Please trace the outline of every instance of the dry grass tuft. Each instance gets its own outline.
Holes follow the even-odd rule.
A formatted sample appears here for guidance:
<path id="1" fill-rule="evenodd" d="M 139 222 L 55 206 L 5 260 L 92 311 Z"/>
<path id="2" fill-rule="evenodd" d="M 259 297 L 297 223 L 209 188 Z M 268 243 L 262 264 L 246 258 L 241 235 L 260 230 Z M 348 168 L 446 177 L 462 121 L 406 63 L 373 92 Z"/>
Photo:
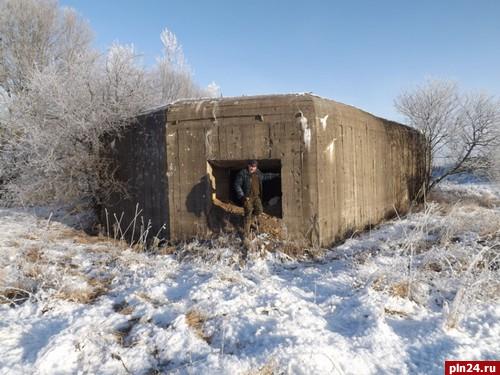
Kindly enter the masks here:
<path id="1" fill-rule="evenodd" d="M 169 302 L 165 300 L 160 300 L 153 297 L 144 292 L 139 292 L 135 294 L 138 298 L 148 303 L 149 303 L 155 307 L 159 307 L 163 305 L 168 304 Z"/>
<path id="2" fill-rule="evenodd" d="M 280 240 L 276 239 L 271 236 L 262 236 L 242 238 L 234 233 L 218 235 L 209 240 L 195 240 L 184 243 L 174 247 L 167 248 L 166 253 L 175 252 L 176 258 L 180 261 L 202 261 L 206 263 L 211 263 L 242 264 L 246 259 L 247 255 L 253 259 L 258 258 L 266 258 L 270 253 L 275 254 L 283 261 L 298 260 L 314 260 L 322 258 L 328 250 L 326 248 L 311 246 L 307 240 Z M 162 254 L 161 247 L 155 254 Z"/>
<path id="3" fill-rule="evenodd" d="M 139 316 L 134 318 L 128 320 L 128 321 L 121 325 L 112 332 L 115 338 L 120 345 L 126 347 L 130 347 L 134 345 L 135 343 L 130 340 L 129 339 L 129 335 L 131 331 L 134 327 L 140 320 Z"/>
<path id="4" fill-rule="evenodd" d="M 25 251 L 24 255 L 26 259 L 27 260 L 32 263 L 36 263 L 41 261 L 43 254 L 39 245 L 33 245 L 29 247 Z"/>
<path id="5" fill-rule="evenodd" d="M 23 272 L 24 276 L 28 278 L 33 280 L 37 280 L 42 279 L 43 275 L 43 268 L 37 263 L 33 264 L 26 264 L 23 268 Z"/>
<path id="6" fill-rule="evenodd" d="M 0 288 L 0 304 L 8 304 L 12 306 L 19 305 L 23 303 L 30 298 L 30 293 L 27 291 L 19 288 L 13 287 L 8 287 L 4 288 Z"/>
<path id="7" fill-rule="evenodd" d="M 232 275 L 223 273 L 218 276 L 220 280 L 224 282 L 224 281 L 232 284 L 236 284 L 241 283 L 241 279 L 238 278 Z"/>
<path id="8" fill-rule="evenodd" d="M 471 195 L 464 192 L 435 190 L 430 193 L 428 197 L 428 201 L 438 203 L 440 207 L 441 212 L 448 213 L 456 204 L 473 206 L 491 209 L 500 205 L 500 200 L 494 196 L 490 194 Z"/>
<path id="9" fill-rule="evenodd" d="M 84 231 L 71 228 L 62 228 L 55 231 L 49 231 L 49 239 L 54 240 L 68 240 L 73 242 L 77 244 L 88 245 L 92 245 L 96 244 L 105 243 L 118 242 L 100 234 L 96 236 L 87 234 Z"/>
<path id="10" fill-rule="evenodd" d="M 87 280 L 87 288 L 77 289 L 68 288 L 64 288 L 58 293 L 57 297 L 61 299 L 73 302 L 85 304 L 89 304 L 95 301 L 99 297 L 106 294 L 108 292 L 111 280 L 107 279 L 99 279 L 93 278 Z"/>
<path id="11" fill-rule="evenodd" d="M 494 237 L 499 234 L 500 222 L 500 214 L 496 211 L 473 205 L 454 205 L 446 217 L 446 226 L 441 231 L 441 243 L 445 244 L 457 238 L 464 233 L 476 233 L 481 237 Z"/>
<path id="12" fill-rule="evenodd" d="M 211 340 L 211 336 L 207 335 L 204 331 L 203 326 L 208 319 L 205 315 L 200 312 L 196 310 L 191 310 L 185 314 L 185 319 L 187 324 L 193 331 L 197 336 L 209 344 Z"/>
<path id="13" fill-rule="evenodd" d="M 81 289 L 77 290 L 62 290 L 57 296 L 58 298 L 69 301 L 77 303 L 85 304 L 89 304 L 91 303 L 100 296 L 105 293 L 102 291 L 98 291 L 91 289 Z"/>
<path id="14" fill-rule="evenodd" d="M 292 241 L 289 240 L 285 241 L 277 241 L 274 246 L 273 250 L 265 249 L 271 251 L 279 251 L 293 259 L 313 259 L 320 258 L 326 253 L 326 249 L 319 247 L 311 247 L 309 243 L 305 240 L 296 240 Z"/>
<path id="15" fill-rule="evenodd" d="M 3 244 L 5 247 L 9 247 L 20 248 L 21 246 L 21 245 L 18 241 L 12 240 L 8 240 L 3 243 Z"/>
<path id="16" fill-rule="evenodd" d="M 434 261 L 435 262 L 430 262 L 425 264 L 424 269 L 427 269 L 436 272 L 440 272 L 443 270 L 443 266 L 439 263 Z"/>
<path id="17" fill-rule="evenodd" d="M 376 277 L 371 284 L 371 287 L 376 291 L 383 291 L 385 287 L 386 283 L 386 277 L 385 275 L 381 275 L 377 277 Z"/>
<path id="18" fill-rule="evenodd" d="M 122 301 L 124 302 L 114 304 L 113 306 L 113 310 L 118 313 L 124 315 L 129 315 L 134 311 L 134 307 L 129 305 L 126 301 Z"/>
<path id="19" fill-rule="evenodd" d="M 410 285 L 408 281 L 402 281 L 393 284 L 389 287 L 389 291 L 392 295 L 397 296 L 403 298 L 409 297 Z"/>
<path id="20" fill-rule="evenodd" d="M 277 365 L 275 360 L 272 360 L 255 370 L 251 370 L 245 373 L 245 375 L 275 375 L 282 374 L 285 372 L 282 372 L 277 369 Z"/>
<path id="21" fill-rule="evenodd" d="M 58 228 L 57 230 L 53 230 L 51 227 L 52 230 L 47 231 L 46 235 L 48 239 L 53 241 L 58 240 L 65 240 L 70 239 L 74 236 L 75 236 L 77 232 L 75 229 L 69 228 Z"/>
<path id="22" fill-rule="evenodd" d="M 159 247 L 156 252 L 156 254 L 161 255 L 171 255 L 175 253 L 177 249 L 175 246 L 162 246 L 164 247 Z"/>
<path id="23" fill-rule="evenodd" d="M 22 239 L 33 240 L 39 240 L 39 238 L 34 235 L 30 233 L 26 233 L 28 234 L 24 234 L 20 235 L 21 240 Z"/>
<path id="24" fill-rule="evenodd" d="M 279 248 L 279 250 L 285 254 L 293 258 L 297 258 L 301 257 L 305 254 L 307 246 L 303 243 L 300 243 L 296 241 L 285 241 Z"/>
<path id="25" fill-rule="evenodd" d="M 95 244 L 99 243 L 108 242 L 109 240 L 108 238 L 101 236 L 94 236 L 88 235 L 83 232 L 80 232 L 73 237 L 72 236 L 72 240 L 77 243 L 82 244 Z"/>
<path id="26" fill-rule="evenodd" d="M 395 310 L 385 307 L 384 309 L 384 313 L 387 315 L 389 315 L 398 317 L 403 318 L 407 318 L 408 316 L 408 314 L 406 312 Z"/>

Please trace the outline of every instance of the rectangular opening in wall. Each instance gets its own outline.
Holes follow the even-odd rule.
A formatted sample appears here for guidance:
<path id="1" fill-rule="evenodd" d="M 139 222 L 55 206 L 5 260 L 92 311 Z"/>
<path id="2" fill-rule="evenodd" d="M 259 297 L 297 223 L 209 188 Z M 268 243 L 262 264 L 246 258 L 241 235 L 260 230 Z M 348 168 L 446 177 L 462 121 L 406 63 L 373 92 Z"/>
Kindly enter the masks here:
<path id="1" fill-rule="evenodd" d="M 207 170 L 212 190 L 212 198 L 225 203 L 241 206 L 241 202 L 238 201 L 234 186 L 237 173 L 247 167 L 247 160 L 209 160 L 207 163 Z M 258 161 L 258 168 L 264 175 L 269 174 L 279 174 L 279 177 L 275 177 L 271 179 L 263 181 L 262 188 L 262 202 L 265 213 L 271 216 L 282 218 L 282 198 L 281 171 L 281 159 L 263 159 Z"/>

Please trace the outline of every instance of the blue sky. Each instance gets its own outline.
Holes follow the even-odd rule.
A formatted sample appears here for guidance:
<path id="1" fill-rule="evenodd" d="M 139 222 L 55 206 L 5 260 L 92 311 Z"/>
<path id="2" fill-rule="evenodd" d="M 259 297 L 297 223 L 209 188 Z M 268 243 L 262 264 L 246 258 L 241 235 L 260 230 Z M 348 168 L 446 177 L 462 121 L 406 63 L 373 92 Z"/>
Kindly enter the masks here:
<path id="1" fill-rule="evenodd" d="M 60 4 L 73 7 L 89 21 L 95 33 L 95 46 L 104 51 L 112 42 L 133 43 L 144 56 L 144 64 L 152 64 L 161 51 L 160 32 L 166 27 L 175 33 L 183 46 L 185 55 L 193 71 L 197 82 L 205 86 L 214 80 L 221 88 L 224 96 L 296 92 L 310 92 L 362 108 L 377 115 L 393 119 L 400 119 L 393 107 L 393 100 L 402 89 L 414 86 L 429 77 L 455 80 L 465 89 L 484 90 L 495 95 L 500 95 L 500 1 L 493 0 L 347 1 L 307 1 L 281 0 L 225 1 L 79 0 L 60 0 Z"/>

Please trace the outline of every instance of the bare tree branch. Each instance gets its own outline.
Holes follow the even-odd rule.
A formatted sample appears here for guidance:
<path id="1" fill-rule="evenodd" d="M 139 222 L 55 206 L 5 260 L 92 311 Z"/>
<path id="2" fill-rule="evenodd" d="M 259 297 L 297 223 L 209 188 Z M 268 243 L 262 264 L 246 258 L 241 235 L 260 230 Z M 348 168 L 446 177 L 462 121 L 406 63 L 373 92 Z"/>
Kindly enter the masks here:
<path id="1" fill-rule="evenodd" d="M 426 162 L 426 189 L 430 190 L 447 177 L 453 174 L 462 172 L 464 168 L 473 169 L 484 168 L 489 165 L 487 161 L 492 149 L 499 145 L 500 107 L 493 97 L 482 94 L 471 94 L 461 95 L 458 91 L 457 85 L 451 82 L 432 80 L 427 82 L 413 90 L 404 92 L 395 100 L 395 106 L 398 111 L 405 116 L 409 124 L 422 132 L 426 140 L 425 152 L 428 156 Z M 448 164 L 441 174 L 433 176 L 433 168 L 438 157 L 446 160 Z"/>

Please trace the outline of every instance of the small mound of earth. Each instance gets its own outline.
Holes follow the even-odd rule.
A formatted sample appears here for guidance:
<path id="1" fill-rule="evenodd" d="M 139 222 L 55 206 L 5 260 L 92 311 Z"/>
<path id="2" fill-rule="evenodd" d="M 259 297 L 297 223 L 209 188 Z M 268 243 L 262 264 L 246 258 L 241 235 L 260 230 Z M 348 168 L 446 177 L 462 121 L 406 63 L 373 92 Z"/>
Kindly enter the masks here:
<path id="1" fill-rule="evenodd" d="M 231 202 L 224 202 L 215 198 L 209 215 L 209 225 L 212 231 L 217 233 L 224 232 L 235 232 L 242 228 L 244 211 L 243 208 Z M 267 207 L 265 207 L 264 212 L 259 217 L 259 222 L 258 233 L 267 233 L 272 239 L 283 240 L 286 238 L 286 231 L 284 227 L 282 219 L 278 217 L 270 215 L 273 212 Z"/>

